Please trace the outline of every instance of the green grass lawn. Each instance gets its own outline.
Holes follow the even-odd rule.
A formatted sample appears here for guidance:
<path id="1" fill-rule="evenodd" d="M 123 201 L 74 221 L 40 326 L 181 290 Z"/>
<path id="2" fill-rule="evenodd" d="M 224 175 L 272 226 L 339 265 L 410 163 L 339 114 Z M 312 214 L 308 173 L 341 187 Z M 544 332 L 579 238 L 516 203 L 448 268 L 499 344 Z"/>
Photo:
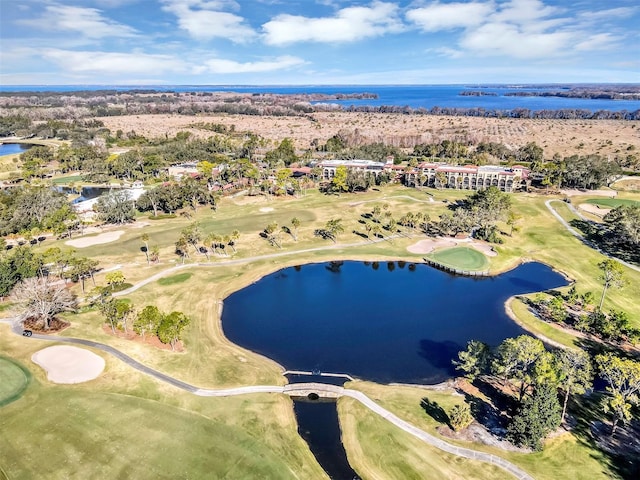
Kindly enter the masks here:
<path id="1" fill-rule="evenodd" d="M 19 399 L 0 408 L 0 473 L 11 479 L 61 479 L 114 478 L 151 479 L 206 478 L 323 479 L 327 478 L 298 433 L 290 398 L 282 395 L 259 394 L 225 398 L 198 397 L 161 383 L 130 368 L 111 356 L 102 354 L 107 362 L 104 374 L 90 382 L 74 385 L 55 385 L 46 380 L 45 372 L 29 360 L 32 354 L 47 344 L 8 334 L 8 326 L 0 324 L 0 350 L 24 364 L 34 376 L 30 386 Z"/>
<path id="2" fill-rule="evenodd" d="M 97 258 L 103 268 L 121 264 L 128 283 L 134 283 L 179 263 L 174 244 L 184 227 L 198 220 L 204 233 L 226 234 L 238 228 L 240 234 L 235 255 L 211 257 L 210 264 L 287 251 L 292 255 L 229 266 L 193 267 L 148 285 L 127 296 L 137 310 L 152 304 L 164 311 L 182 310 L 193 320 L 184 335 L 185 352 L 175 353 L 110 335 L 102 329 L 104 320 L 95 309 L 65 317 L 72 322 L 63 335 L 95 340 L 114 346 L 149 366 L 195 385 L 214 388 L 230 386 L 285 383 L 280 367 L 272 361 L 234 345 L 224 337 L 220 323 L 220 305 L 229 294 L 283 267 L 332 260 L 393 260 L 420 261 L 423 255 L 409 254 L 405 248 L 423 238 L 421 234 L 372 243 L 363 236 L 362 215 L 370 212 L 375 205 L 388 203 L 395 219 L 409 211 L 426 213 L 434 220 L 448 208 L 443 199 L 453 202 L 469 192 L 431 190 L 436 201 L 429 202 L 427 192 L 390 185 L 375 192 L 326 197 L 315 190 L 298 199 L 223 198 L 217 211 L 201 207 L 190 220 L 180 217 L 149 222 L 141 218 L 133 227 L 115 227 L 125 232 L 117 242 L 78 249 L 79 254 Z M 33 394 L 31 386 L 19 401 L 3 407 L 3 411 L 23 405 L 27 398 L 35 404 L 72 403 L 78 412 L 67 412 L 80 428 L 125 445 L 144 445 L 143 433 L 154 439 L 153 448 L 163 449 L 162 433 L 181 439 L 185 449 L 195 441 L 201 461 L 171 439 L 164 450 L 193 463 L 192 478 L 202 477 L 207 467 L 222 479 L 228 463 L 209 464 L 208 453 L 198 442 L 208 442 L 206 431 L 212 432 L 213 441 L 247 445 L 245 433 L 286 460 L 286 467 L 300 478 L 324 478 L 296 431 L 290 404 L 286 398 L 270 404 L 263 396 L 232 399 L 201 399 L 168 392 L 169 387 L 155 385 L 145 377 L 127 374 L 126 381 L 113 373 L 120 363 L 110 358 L 108 370 L 101 379 L 79 387 L 45 386 L 40 372 L 42 388 Z M 433 468 L 433 478 L 466 478 L 477 473 L 478 478 L 504 478 L 503 470 L 488 470 L 476 463 L 445 456 L 405 434 L 356 405 L 342 402 L 339 406 L 345 432 L 347 450 L 355 468 L 368 478 L 422 478 Z M 495 271 L 511 269 L 523 259 L 545 262 L 576 280 L 579 293 L 592 290 L 597 296 L 602 290 L 597 265 L 604 257 L 569 234 L 543 204 L 547 197 L 518 193 L 512 197 L 515 210 L 522 219 L 512 236 L 504 235 L 505 244 L 494 246 L 499 256 L 489 259 L 475 250 L 437 254 L 451 255 L 459 262 L 478 256 Z M 548 479 L 553 468 L 558 470 L 557 478 L 577 478 L 588 470 L 607 471 L 606 462 L 595 448 L 584 449 L 581 441 L 562 440 L 551 444 L 542 454 L 519 455 L 517 464 Z M 625 268 L 626 286 L 622 289 L 609 289 L 604 308 L 627 310 L 633 324 L 640 327 L 640 273 Z M 21 449 L 29 454 L 38 447 L 27 443 L 48 430 L 55 430 L 62 417 L 54 414 L 50 424 L 36 422 L 41 431 L 28 427 L 29 416 L 7 426 L 22 439 L 11 453 Z M 282 233 L 282 250 L 268 244 L 259 234 L 269 222 L 278 222 L 279 226 L 289 225 L 294 215 L 302 221 L 297 242 L 289 235 Z M 313 236 L 313 232 L 331 218 L 342 218 L 345 228 L 336 245 Z M 125 461 L 114 463 L 110 476 L 144 474 L 132 464 L 136 461 L 135 453 L 110 452 L 115 456 L 126 455 Z M 171 420 L 154 430 L 150 418 L 161 422 L 176 410 L 185 411 L 182 422 L 196 421 L 192 433 Z M 71 457 L 85 460 L 87 472 L 99 462 L 92 462 L 91 447 L 86 454 L 78 444 L 63 444 Z M 141 234 L 150 235 L 149 247 L 160 246 L 160 264 L 147 266 Z M 397 415 L 413 411 L 418 422 L 425 413 L 410 402 L 399 399 Z M 7 471 L 9 478 L 31 478 L 30 465 L 18 465 Z M 130 416 L 118 414 L 130 408 L 139 411 L 142 418 L 140 432 L 123 422 L 135 423 Z M 71 395 L 55 393 L 62 389 L 89 395 L 73 404 Z M 60 456 L 51 477 L 61 476 L 66 464 Z M 226 478 L 253 478 L 249 467 L 235 476 L 233 470 Z M 10 335 L 12 344 L 33 346 L 37 343 Z M 9 351 L 6 355 L 28 364 L 31 351 L 15 356 Z M 193 252 L 186 263 L 207 262 L 206 258 Z M 238 459 L 239 451 L 231 445 L 222 454 Z M 140 463 L 165 461 L 150 452 Z M 110 400 L 113 395 L 134 396 L 136 401 Z M 65 245 L 63 241 L 45 241 L 40 248 Z M 267 465 L 286 468 L 275 459 L 265 456 Z M 555 339 L 544 327 L 532 321 L 533 328 Z M 215 426 L 204 420 L 198 424 L 198 415 L 223 423 Z M 301 249 L 325 247 L 322 251 L 294 253 Z M 104 285 L 104 274 L 96 275 L 97 285 Z M 254 447 L 256 455 L 267 455 L 260 446 Z M 114 437 L 109 432 L 122 429 L 122 437 Z M 0 452 L 15 447 L 0 443 Z M 169 464 L 165 470 L 173 475 L 177 470 Z M 514 305 L 517 317 L 527 315 Z M 64 430 L 65 435 L 75 436 L 74 430 Z M 343 245 L 358 242 L 357 248 Z M 563 343 L 571 343 L 571 338 L 562 338 Z M 0 335 L 0 351 L 5 349 Z M 585 469 L 576 463 L 584 460 Z M 18 430 L 27 425 L 25 434 Z M 240 425 L 242 432 L 231 428 Z M 553 202 L 562 210 L 561 202 Z"/>
<path id="3" fill-rule="evenodd" d="M 4 357 L 0 357 L 0 407 L 8 404 L 20 398 L 29 385 L 30 377 L 28 370 L 12 360 Z"/>
<path id="4" fill-rule="evenodd" d="M 446 266 L 461 270 L 472 270 L 477 271 L 486 269 L 489 265 L 489 262 L 486 256 L 480 252 L 472 248 L 466 247 L 454 247 L 437 251 L 427 256 L 437 262 Z"/>
<path id="5" fill-rule="evenodd" d="M 175 275 L 159 279 L 157 283 L 162 286 L 166 286 L 173 285 L 184 282 L 191 278 L 192 273 L 186 272 Z"/>
<path id="6" fill-rule="evenodd" d="M 72 183 L 79 183 L 83 182 L 83 178 L 82 175 L 70 175 L 66 176 L 59 177 L 52 179 L 52 183 L 55 185 L 64 185 Z"/>
<path id="7" fill-rule="evenodd" d="M 640 206 L 640 201 L 630 199 L 620 198 L 588 198 L 585 203 L 593 204 L 607 208 L 615 208 L 621 206 Z"/>
<path id="8" fill-rule="evenodd" d="M 565 432 L 546 443 L 545 448 L 542 452 L 529 453 L 511 452 L 479 443 L 446 439 L 450 443 L 497 455 L 515 464 L 529 473 L 537 480 L 578 479 L 590 480 L 618 478 L 610 459 L 594 447 L 589 439 Z M 463 402 L 463 397 L 450 391 L 436 391 L 400 386 L 383 386 L 365 382 L 354 382 L 346 386 L 362 391 L 384 407 L 410 423 L 432 434 L 439 435 L 435 429 L 443 423 L 427 413 L 421 405 L 424 398 L 428 398 L 432 405 L 437 404 L 447 414 L 454 405 Z M 372 427 L 358 423 L 355 427 L 362 443 L 370 446 L 375 443 L 376 433 Z M 405 448 L 397 448 L 394 462 L 415 466 L 419 464 L 413 458 L 413 452 Z M 488 473 L 483 472 L 481 478 L 492 478 Z M 442 456 L 443 452 L 435 452 L 431 455 Z M 480 474 L 480 470 L 474 465 L 472 468 Z M 451 476 L 442 475 L 438 478 L 451 478 Z M 341 410 L 341 414 L 347 416 L 348 412 Z M 504 472 L 502 478 L 511 478 Z M 459 478 L 467 478 L 464 474 Z"/>
<path id="9" fill-rule="evenodd" d="M 429 479 L 438 480 L 447 478 L 487 480 L 511 478 L 509 474 L 497 467 L 486 463 L 461 458 L 441 451 L 404 432 L 351 398 L 341 398 L 338 403 L 339 415 L 343 441 L 350 464 L 363 479 L 390 480 L 424 480 Z"/>

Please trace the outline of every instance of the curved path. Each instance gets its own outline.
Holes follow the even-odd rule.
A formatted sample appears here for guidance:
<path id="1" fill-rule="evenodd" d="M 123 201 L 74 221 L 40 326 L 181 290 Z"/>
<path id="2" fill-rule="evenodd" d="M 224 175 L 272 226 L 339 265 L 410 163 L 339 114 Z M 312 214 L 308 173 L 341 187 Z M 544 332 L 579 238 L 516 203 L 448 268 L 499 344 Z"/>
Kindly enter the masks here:
<path id="1" fill-rule="evenodd" d="M 572 227 L 562 217 L 552 206 L 550 202 L 557 201 L 562 201 L 557 199 L 552 199 L 545 201 L 545 205 L 554 217 L 574 236 L 582 241 L 586 245 L 597 251 L 603 255 L 614 260 L 631 269 L 640 272 L 640 266 L 632 264 L 609 254 L 601 249 L 597 245 L 585 238 L 583 234 Z M 584 221 L 590 221 L 585 217 L 571 204 L 567 204 L 570 211 L 571 211 Z"/>
<path id="2" fill-rule="evenodd" d="M 453 445 L 430 434 L 410 424 L 379 405 L 361 392 L 333 385 L 316 383 L 308 384 L 292 384 L 285 386 L 272 386 L 268 385 L 248 386 L 225 389 L 207 389 L 199 388 L 151 368 L 139 362 L 111 346 L 90 340 L 68 337 L 47 336 L 34 333 L 30 339 L 69 343 L 82 345 L 98 349 L 114 356 L 133 368 L 166 383 L 195 395 L 206 397 L 222 397 L 258 393 L 277 393 L 295 396 L 301 392 L 312 391 L 317 393 L 321 396 L 334 397 L 347 397 L 357 400 L 372 411 L 398 427 L 404 431 L 437 448 L 448 453 L 473 460 L 487 462 L 502 468 L 521 480 L 534 480 L 531 476 L 513 464 L 497 456 Z M 11 324 L 12 332 L 18 335 L 22 335 L 22 328 L 14 317 L 0 321 Z"/>
<path id="3" fill-rule="evenodd" d="M 358 242 L 343 244 L 336 243 L 331 245 L 306 249 L 286 251 L 263 255 L 232 260 L 225 260 L 214 263 L 191 263 L 183 264 L 168 268 L 142 280 L 128 289 L 112 293 L 114 297 L 126 295 L 134 292 L 140 288 L 161 278 L 171 273 L 190 267 L 203 267 L 214 268 L 230 266 L 248 263 L 263 260 L 288 256 L 297 254 L 354 247 L 363 246 L 390 240 L 399 236 L 397 235 L 387 237 L 372 239 L 362 242 Z"/>

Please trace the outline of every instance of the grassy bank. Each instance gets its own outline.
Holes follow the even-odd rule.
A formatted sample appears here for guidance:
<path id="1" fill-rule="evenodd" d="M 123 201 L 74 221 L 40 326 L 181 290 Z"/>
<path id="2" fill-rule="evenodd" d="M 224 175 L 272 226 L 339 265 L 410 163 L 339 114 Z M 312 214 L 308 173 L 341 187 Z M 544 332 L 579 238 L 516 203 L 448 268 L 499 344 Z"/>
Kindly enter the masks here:
<path id="1" fill-rule="evenodd" d="M 476 442 L 458 441 L 443 437 L 447 442 L 500 456 L 520 467 L 539 480 L 553 480 L 561 478 L 581 479 L 588 480 L 618 478 L 611 462 L 605 455 L 593 446 L 589 439 L 565 432 L 547 442 L 543 452 L 528 453 L 510 452 Z M 366 382 L 352 382 L 348 386 L 364 392 L 375 401 L 401 418 L 426 431 L 435 435 L 439 435 L 436 428 L 444 424 L 436 414 L 431 415 L 426 411 L 433 412 L 442 409 L 446 414 L 456 404 L 462 403 L 463 397 L 451 391 L 435 391 L 409 387 L 393 386 L 383 386 Z M 363 422 L 350 421 L 348 425 L 350 429 L 348 435 L 357 438 L 361 444 L 370 445 L 374 443 L 376 432 Z M 396 463 L 417 466 L 412 450 L 403 448 L 396 448 Z M 435 456 L 442 457 L 442 453 L 434 452 L 427 457 Z M 424 409 L 425 400 L 429 400 L 430 408 Z M 483 472 L 481 478 L 492 478 L 487 473 Z M 445 478 L 445 474 L 434 478 Z M 481 472 L 474 466 L 474 471 Z M 502 478 L 507 478 L 504 472 Z M 347 445 L 354 443 L 350 440 Z M 460 477 L 467 478 L 464 474 Z"/>
<path id="2" fill-rule="evenodd" d="M 304 441 L 298 436 L 290 400 L 284 396 L 264 394 L 225 398 L 202 398 L 171 388 L 133 370 L 110 356 L 104 356 L 107 364 L 105 373 L 95 381 L 77 385 L 54 385 L 46 381 L 44 372 L 29 361 L 32 353 L 44 345 L 40 342 L 25 342 L 20 338 L 9 335 L 7 325 L 0 325 L 0 349 L 25 366 L 35 378 L 22 397 L 1 409 L 0 422 L 0 465 L 10 479 L 45 478 L 56 479 L 79 478 L 141 478 L 326 478 Z"/>

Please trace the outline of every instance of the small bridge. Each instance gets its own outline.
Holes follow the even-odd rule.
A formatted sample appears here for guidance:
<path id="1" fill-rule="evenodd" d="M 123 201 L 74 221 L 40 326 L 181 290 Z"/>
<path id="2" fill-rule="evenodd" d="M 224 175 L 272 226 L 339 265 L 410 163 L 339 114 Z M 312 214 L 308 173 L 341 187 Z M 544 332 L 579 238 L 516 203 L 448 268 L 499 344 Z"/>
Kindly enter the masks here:
<path id="1" fill-rule="evenodd" d="M 355 378 L 348 374 L 340 373 L 332 373 L 317 371 L 310 371 L 292 370 L 288 370 L 284 372 L 283 371 L 283 375 L 295 375 L 318 376 L 343 378 L 348 380 L 355 381 Z"/>
<path id="2" fill-rule="evenodd" d="M 344 388 L 342 387 L 329 384 L 317 383 L 295 383 L 284 385 L 283 393 L 292 397 L 305 397 L 310 399 L 327 398 L 335 399 L 344 395 Z"/>

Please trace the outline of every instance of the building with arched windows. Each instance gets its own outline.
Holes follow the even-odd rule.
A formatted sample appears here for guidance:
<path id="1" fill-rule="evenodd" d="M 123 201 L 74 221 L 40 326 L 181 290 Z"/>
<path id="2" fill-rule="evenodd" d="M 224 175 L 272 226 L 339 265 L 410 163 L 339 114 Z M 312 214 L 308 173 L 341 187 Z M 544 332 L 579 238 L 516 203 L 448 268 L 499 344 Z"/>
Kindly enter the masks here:
<path id="1" fill-rule="evenodd" d="M 529 172 L 525 167 L 519 166 L 508 167 L 494 166 L 454 166 L 443 163 L 434 163 L 424 162 L 406 171 L 404 179 L 406 186 L 425 186 L 441 188 L 451 188 L 467 190 L 480 190 L 494 186 L 505 192 L 512 192 L 525 187 Z"/>

